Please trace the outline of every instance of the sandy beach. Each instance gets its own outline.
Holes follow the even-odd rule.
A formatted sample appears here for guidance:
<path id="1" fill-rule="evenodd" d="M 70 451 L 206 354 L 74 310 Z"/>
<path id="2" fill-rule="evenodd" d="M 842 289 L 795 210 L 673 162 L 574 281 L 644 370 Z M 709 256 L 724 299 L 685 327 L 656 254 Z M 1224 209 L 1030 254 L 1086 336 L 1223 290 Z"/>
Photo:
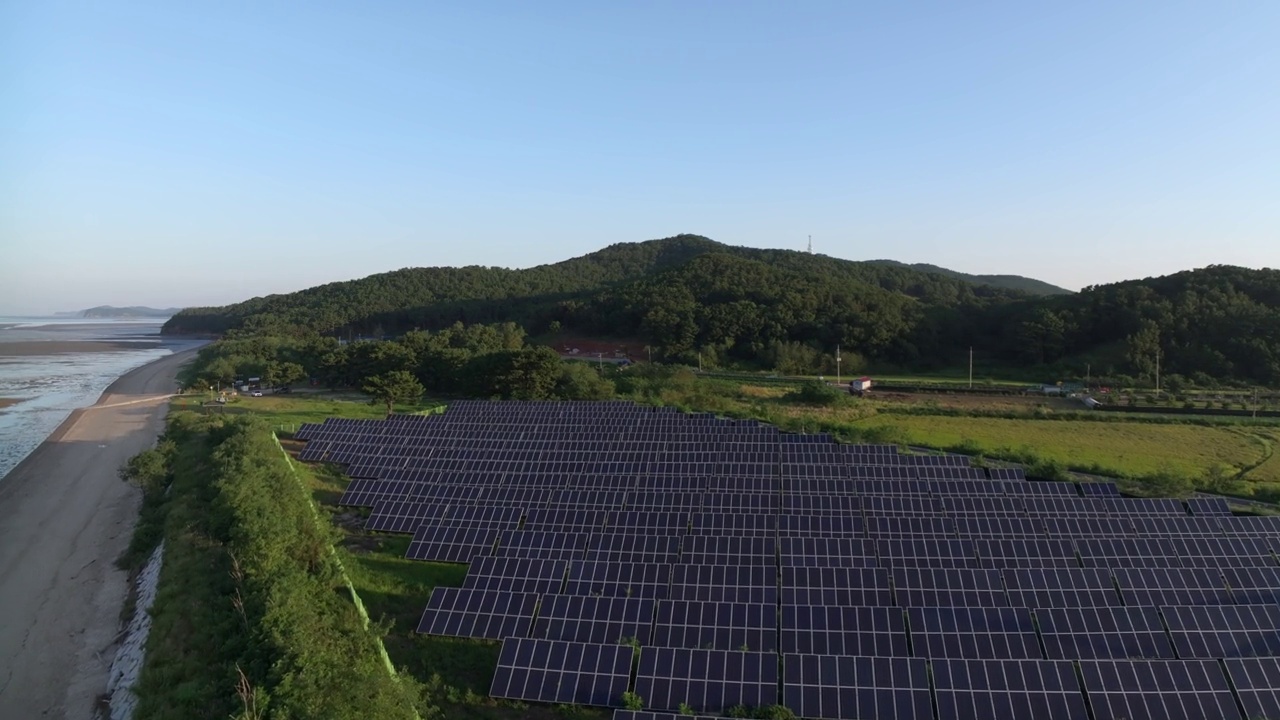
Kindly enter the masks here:
<path id="1" fill-rule="evenodd" d="M 22 399 L 18 398 L 6 398 L 0 397 L 0 410 L 2 410 L 13 405 L 15 405 L 23 401 Z"/>
<path id="2" fill-rule="evenodd" d="M 0 482 L 0 608 L 5 613 L 0 628 L 0 718 L 88 718 L 105 688 L 109 666 L 122 624 L 119 616 L 128 591 L 128 577 L 113 564 L 129 543 L 138 512 L 139 492 L 118 478 L 117 471 L 129 457 L 151 446 L 162 429 L 177 368 L 194 356 L 194 349 L 161 358 L 126 374 L 109 386 L 95 405 L 76 411 L 40 446 Z"/>

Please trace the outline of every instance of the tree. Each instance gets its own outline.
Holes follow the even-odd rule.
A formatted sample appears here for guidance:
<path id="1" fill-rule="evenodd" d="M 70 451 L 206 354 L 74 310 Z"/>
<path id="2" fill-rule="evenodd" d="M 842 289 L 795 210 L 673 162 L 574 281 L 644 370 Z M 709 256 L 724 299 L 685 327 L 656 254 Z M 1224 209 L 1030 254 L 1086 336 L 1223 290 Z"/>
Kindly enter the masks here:
<path id="1" fill-rule="evenodd" d="M 292 362 L 285 362 L 269 361 L 264 368 L 262 375 L 262 382 L 271 387 L 287 386 L 299 381 L 306 377 L 306 372 L 300 364 Z"/>
<path id="2" fill-rule="evenodd" d="M 550 396 L 560 375 L 562 362 L 554 350 L 544 346 L 539 346 L 516 351 L 509 351 L 506 355 L 510 362 L 505 372 L 496 378 L 502 396 L 515 399 L 528 400 L 546 399 Z"/>
<path id="3" fill-rule="evenodd" d="M 392 414 L 395 403 L 410 403 L 419 400 L 424 392 L 423 386 L 410 372 L 398 370 L 367 378 L 363 386 L 363 391 L 372 396 L 374 404 L 381 402 L 386 404 L 388 415 Z"/>
<path id="4" fill-rule="evenodd" d="M 597 369 L 581 362 L 562 362 L 560 374 L 556 382 L 555 397 L 568 400 L 604 400 L 612 398 L 615 392 L 614 383 L 601 376 Z"/>

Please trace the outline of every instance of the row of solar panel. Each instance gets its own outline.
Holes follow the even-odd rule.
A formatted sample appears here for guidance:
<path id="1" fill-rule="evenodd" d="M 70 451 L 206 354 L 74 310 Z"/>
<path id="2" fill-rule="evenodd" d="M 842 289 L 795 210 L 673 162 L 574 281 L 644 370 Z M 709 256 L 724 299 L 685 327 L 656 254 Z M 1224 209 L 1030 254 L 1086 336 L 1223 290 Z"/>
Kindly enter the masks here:
<path id="1" fill-rule="evenodd" d="M 484 557 L 470 563 L 463 587 L 514 592 L 559 593 L 590 596 L 770 603 L 789 605 L 929 605 L 998 607 L 1116 606 L 1275 603 L 1280 596 L 1280 567 L 1199 568 L 1027 568 L 999 571 L 970 569 L 805 567 L 779 569 L 769 566 L 677 565 Z"/>
<path id="2" fill-rule="evenodd" d="M 379 499 L 414 499 L 472 497 L 499 502 L 542 496 L 544 502 L 557 492 L 576 505 L 588 502 L 571 498 L 574 494 L 605 493 L 627 493 L 616 504 L 677 504 L 695 508 L 704 505 L 699 495 L 760 496 L 756 502 L 806 507 L 842 509 L 847 506 L 855 510 L 869 504 L 918 504 L 927 512 L 929 503 L 965 499 L 984 503 L 1050 501 L 1059 502 L 1063 513 L 1085 515 L 1105 515 L 1112 512 L 1097 501 L 1120 499 L 1113 483 L 1061 483 L 984 481 L 854 480 L 833 485 L 824 481 L 787 481 L 780 490 L 771 479 L 645 476 L 637 483 L 634 476 L 602 476 L 574 478 L 556 474 L 495 476 L 486 481 L 481 478 L 466 482 L 377 479 L 354 479 L 338 503 L 342 506 L 370 506 Z M 1123 505 L 1138 509 L 1148 508 L 1147 514 L 1186 514 L 1182 502 L 1135 502 L 1143 499 L 1131 498 Z M 1184 502 L 1196 514 L 1227 514 L 1225 502 L 1219 498 L 1192 498 Z M 1089 497 L 1079 498 L 1076 487 L 1086 490 Z M 600 497 L 599 504 L 611 503 L 615 498 Z M 669 500 L 662 496 L 683 493 Z"/>
<path id="3" fill-rule="evenodd" d="M 1092 660 L 1079 662 L 1079 676 L 1070 661 L 923 659 L 787 654 L 779 661 L 775 654 L 694 649 L 644 648 L 640 653 L 633 692 L 645 706 L 658 710 L 724 713 L 736 707 L 760 707 L 781 703 L 801 717 L 846 720 L 893 718 L 900 720 L 933 720 L 936 705 L 938 720 L 1040 719 L 1049 720 L 1234 720 L 1277 716 L 1280 711 L 1280 662 L 1274 659 L 1233 659 L 1224 664 L 1199 660 Z M 631 648 L 626 646 L 512 638 L 503 643 L 490 695 L 525 701 L 620 707 L 630 686 Z M 618 710 L 614 720 L 666 720 L 681 717 L 658 712 Z"/>
<path id="4" fill-rule="evenodd" d="M 1241 564 L 1230 560 L 1238 549 L 1249 554 L 1248 564 L 1272 564 L 1280 536 L 1274 532 L 1242 532 L 1236 535 L 1179 535 L 1174 527 L 1140 524 L 1140 530 L 1128 525 L 1062 518 L 1045 520 L 1042 527 L 977 519 L 942 529 L 916 518 L 871 518 L 862 529 L 854 518 L 835 519 L 798 516 L 775 531 L 749 532 L 745 526 L 727 523 L 688 528 L 660 525 L 656 519 L 613 526 L 598 522 L 574 522 L 572 514 L 562 521 L 516 525 L 515 520 L 425 520 L 413 510 L 407 515 L 370 517 L 369 528 L 403 533 L 416 526 L 406 558 L 444 562 L 464 562 L 488 554 L 507 554 L 505 547 L 529 548 L 518 555 L 577 557 L 575 536 L 599 537 L 598 541 L 587 540 L 586 550 L 622 551 L 663 560 L 727 564 L 825 564 L 854 566 L 902 564 L 912 557 L 923 558 L 925 565 L 941 564 L 931 559 L 950 559 L 975 567 L 1000 566 L 993 558 L 1017 558 L 1022 565 L 1086 565 L 1089 558 L 1135 558 L 1129 563 L 1157 567 L 1186 565 L 1179 557 L 1223 557 L 1219 564 Z M 625 548 L 625 538 L 643 539 L 658 532 L 668 536 L 667 542 L 688 538 L 679 548 L 668 546 Z M 1026 553 L 1010 554 L 1007 542 L 1025 543 Z M 1050 562 L 1021 563 L 1024 557 L 1046 557 Z M 1071 552 L 1061 543 L 1077 537 L 1077 545 Z M 500 509 L 475 508 L 476 514 L 488 512 L 498 516 Z M 1107 549 L 1118 544 L 1132 548 L 1126 551 Z M 802 558 L 812 550 L 812 563 Z M 502 534 L 509 533 L 507 545 L 502 543 Z M 1112 566 L 1115 562 L 1099 561 L 1099 565 Z M 538 552 L 541 547 L 555 552 Z"/>
<path id="5" fill-rule="evenodd" d="M 1005 608 L 973 608 L 798 605 L 778 608 L 772 604 L 663 600 L 635 597 L 606 597 L 441 587 L 434 591 L 417 629 L 422 634 L 483 639 L 530 637 L 596 643 L 624 642 L 644 646 L 756 650 L 769 652 L 908 657 L 1095 659 L 1264 657 L 1280 655 L 1280 609 L 1275 604 L 1255 605 Z"/>
<path id="6" fill-rule="evenodd" d="M 868 498 L 862 503 L 786 502 L 774 507 L 746 507 L 750 502 L 773 502 L 772 496 L 747 497 L 729 494 L 706 494 L 700 506 L 690 507 L 699 497 L 689 493 L 631 494 L 625 506 L 600 506 L 570 502 L 541 504 L 537 490 L 527 488 L 497 493 L 375 501 L 366 524 L 367 530 L 410 533 L 421 524 L 448 520 L 479 525 L 533 529 L 567 526 L 584 530 L 613 529 L 617 532 L 657 527 L 676 532 L 718 528 L 758 535 L 830 534 L 867 537 L 910 533 L 921 536 L 1007 535 L 1043 536 L 1064 530 L 1085 535 L 1180 535 L 1210 537 L 1280 534 L 1280 518 L 1144 512 L 1152 507 L 1118 501 L 1110 514 L 1080 514 L 1058 510 L 1061 503 L 1050 501 L 1015 501 L 978 498 L 958 498 L 937 503 L 938 512 L 920 512 L 921 504 L 898 498 Z M 540 497 L 546 502 L 552 493 L 543 492 Z M 483 512 L 495 512 L 493 517 L 476 515 Z"/>
<path id="7" fill-rule="evenodd" d="M 872 539 L 839 531 L 830 522 L 805 522 L 790 535 L 760 536 L 745 532 L 713 532 L 711 527 L 697 533 L 651 525 L 649 532 L 619 532 L 585 529 L 571 530 L 505 529 L 497 523 L 454 524 L 445 521 L 419 527 L 409 547 L 409 559 L 466 562 L 485 556 L 648 563 L 667 563 L 801 567 L 918 567 L 996 569 L 1027 567 L 1276 567 L 1280 537 L 1218 537 L 1187 535 L 1079 538 L 1061 537 L 925 537 Z M 498 509 L 476 509 L 476 514 L 496 515 Z M 843 528 L 853 527 L 850 519 L 844 520 Z"/>

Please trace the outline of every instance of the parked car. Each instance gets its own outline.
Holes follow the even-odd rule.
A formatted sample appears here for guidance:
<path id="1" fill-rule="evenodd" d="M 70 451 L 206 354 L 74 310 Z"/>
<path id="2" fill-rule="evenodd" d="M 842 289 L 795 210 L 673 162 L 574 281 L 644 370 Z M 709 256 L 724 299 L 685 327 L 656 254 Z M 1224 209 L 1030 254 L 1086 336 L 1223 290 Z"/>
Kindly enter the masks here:
<path id="1" fill-rule="evenodd" d="M 262 397 L 264 393 L 260 390 L 254 390 L 250 393 L 252 397 Z"/>

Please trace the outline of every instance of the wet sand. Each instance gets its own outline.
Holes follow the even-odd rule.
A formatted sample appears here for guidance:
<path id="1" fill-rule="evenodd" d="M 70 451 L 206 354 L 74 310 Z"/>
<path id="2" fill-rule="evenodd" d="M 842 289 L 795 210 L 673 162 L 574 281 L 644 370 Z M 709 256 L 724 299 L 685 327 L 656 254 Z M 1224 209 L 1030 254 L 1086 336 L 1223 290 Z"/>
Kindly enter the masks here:
<path id="1" fill-rule="evenodd" d="M 6 408 L 17 404 L 23 402 L 23 399 L 17 398 L 6 398 L 0 397 L 0 411 Z"/>
<path id="2" fill-rule="evenodd" d="M 151 446 L 162 430 L 176 370 L 196 353 L 193 349 L 165 357 L 127 373 L 107 388 L 96 405 L 76 411 L 39 447 L 0 482 L 0 607 L 5 612 L 0 627 L 0 716 L 7 718 L 91 718 L 98 697 L 105 692 L 108 670 L 122 626 L 120 615 L 128 590 L 128 576 L 114 565 L 130 541 L 140 502 L 139 492 L 116 475 L 127 458 Z"/>
<path id="3" fill-rule="evenodd" d="M 69 353 L 86 353 L 154 349 L 162 346 L 159 341 L 151 340 L 132 342 L 110 340 L 106 341 L 40 341 L 0 342 L 0 357 L 19 357 Z"/>

